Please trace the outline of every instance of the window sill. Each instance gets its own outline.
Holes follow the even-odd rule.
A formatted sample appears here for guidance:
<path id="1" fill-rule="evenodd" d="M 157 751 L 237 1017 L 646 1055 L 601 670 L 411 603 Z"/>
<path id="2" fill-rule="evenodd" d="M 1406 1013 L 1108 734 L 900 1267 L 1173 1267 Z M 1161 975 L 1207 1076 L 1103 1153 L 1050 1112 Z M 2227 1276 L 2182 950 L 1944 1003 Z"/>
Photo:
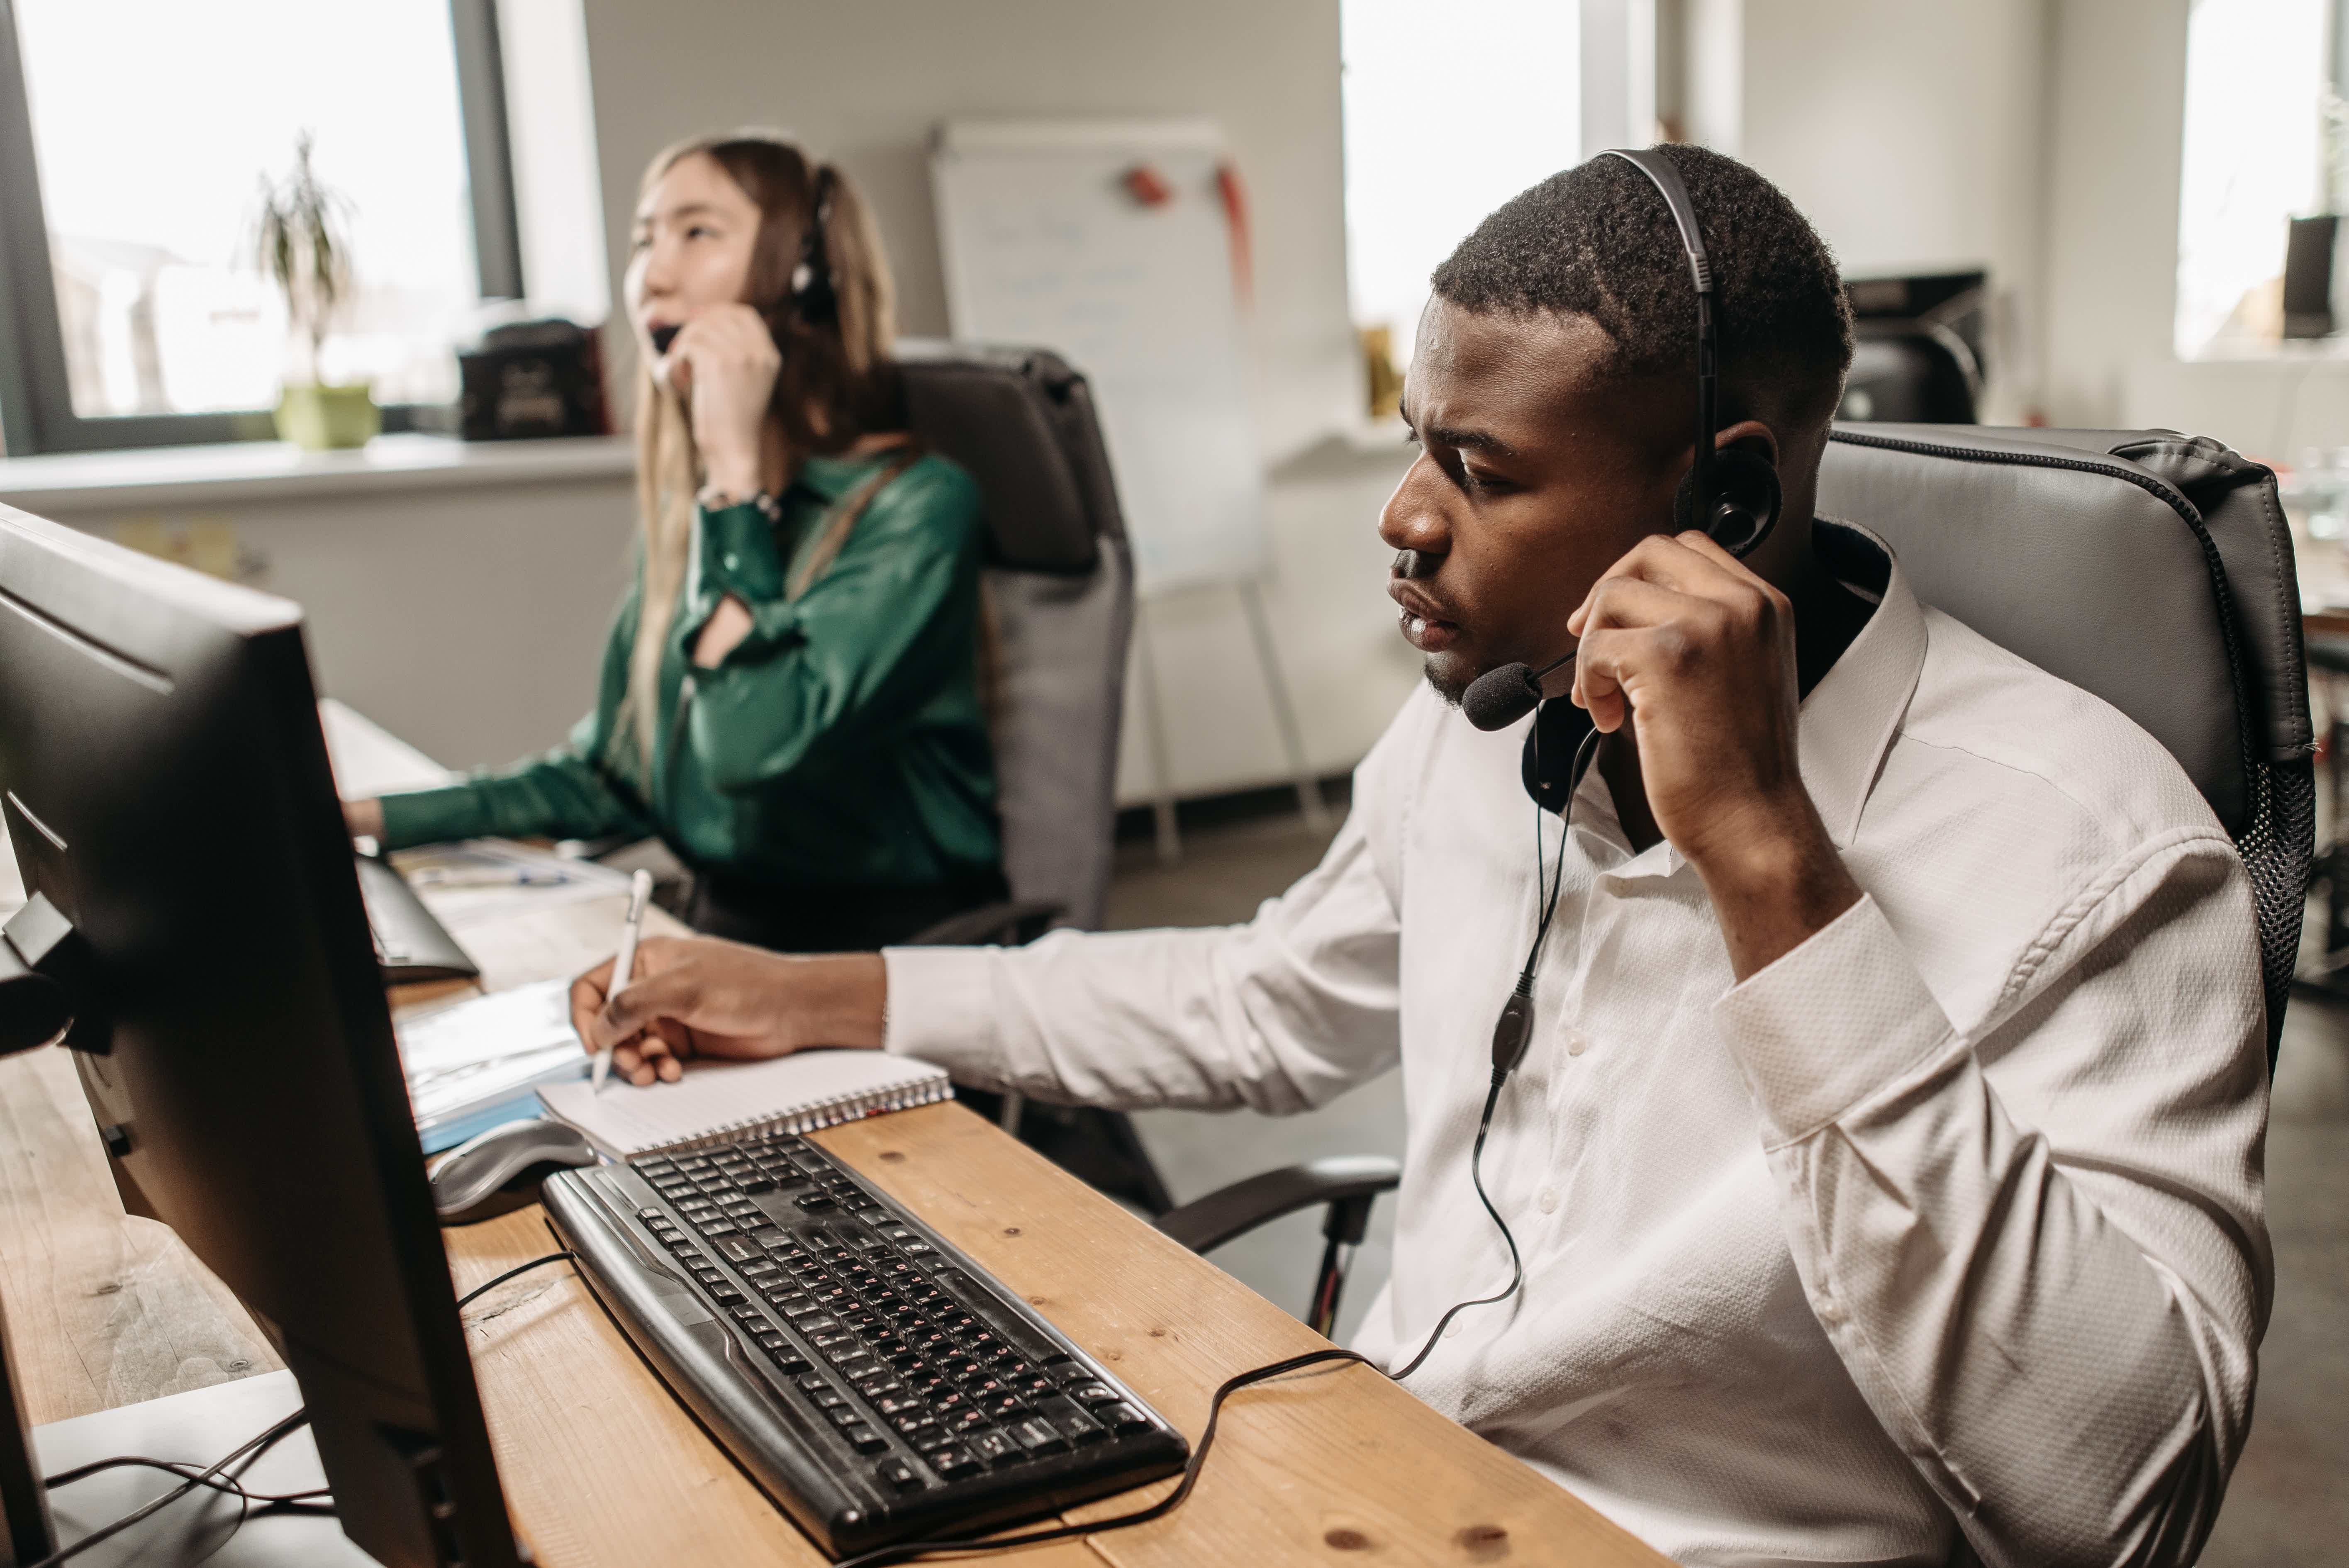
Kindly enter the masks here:
<path id="1" fill-rule="evenodd" d="M 440 435 L 396 434 L 378 437 L 361 449 L 311 453 L 281 442 L 248 442 L 59 454 L 0 459 L 0 502 L 36 513 L 219 504 L 512 485 L 625 479 L 634 471 L 635 442 L 626 436 L 472 443 Z"/>

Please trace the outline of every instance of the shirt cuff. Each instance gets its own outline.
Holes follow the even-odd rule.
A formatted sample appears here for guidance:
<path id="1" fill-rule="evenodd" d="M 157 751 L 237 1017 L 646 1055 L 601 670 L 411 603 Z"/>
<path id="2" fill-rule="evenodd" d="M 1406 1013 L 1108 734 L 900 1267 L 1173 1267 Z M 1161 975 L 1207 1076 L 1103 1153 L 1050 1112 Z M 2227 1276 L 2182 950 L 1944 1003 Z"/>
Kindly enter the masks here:
<path id="1" fill-rule="evenodd" d="M 1863 898 L 1797 947 L 1732 989 L 1714 1007 L 1715 1023 L 1770 1130 L 1772 1144 L 1798 1141 L 1836 1120 L 1869 1094 L 1944 1052 L 1956 1037 L 1954 1029 L 1872 897 Z"/>
<path id="2" fill-rule="evenodd" d="M 754 603 L 781 596 L 785 584 L 785 565 L 775 538 L 775 524 L 753 504 L 746 501 L 720 509 L 699 508 L 698 520 L 704 579 Z"/>
<path id="3" fill-rule="evenodd" d="M 422 844 L 445 842 L 484 835 L 483 812 L 479 791 L 467 784 L 444 788 L 391 794 L 380 798 L 384 827 L 377 841 L 387 852 Z"/>
<path id="4" fill-rule="evenodd" d="M 999 954 L 990 948 L 885 948 L 882 953 L 887 975 L 884 1049 L 892 1054 L 921 1058 L 946 1068 L 957 1082 L 986 1088 L 1005 1088 L 1009 1077 L 1002 1051 L 995 1006 L 994 966 Z"/>

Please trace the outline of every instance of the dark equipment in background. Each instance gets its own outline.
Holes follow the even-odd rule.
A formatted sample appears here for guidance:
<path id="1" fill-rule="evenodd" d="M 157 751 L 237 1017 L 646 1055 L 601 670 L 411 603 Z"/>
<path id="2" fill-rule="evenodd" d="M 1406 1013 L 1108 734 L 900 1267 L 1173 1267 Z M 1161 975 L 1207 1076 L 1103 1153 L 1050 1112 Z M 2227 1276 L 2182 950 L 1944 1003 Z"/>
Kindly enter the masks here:
<path id="1" fill-rule="evenodd" d="M 1857 344 L 1837 418 L 1851 421 L 1975 424 L 1985 374 L 1986 273 L 1977 272 L 1846 281 L 1846 291 L 1854 313 Z"/>
<path id="2" fill-rule="evenodd" d="M 598 332 L 563 318 L 507 322 L 486 328 L 473 346 L 458 352 L 460 372 L 460 432 L 465 440 L 481 441 L 611 434 Z"/>
<path id="3" fill-rule="evenodd" d="M 2289 339 L 2322 338 L 2332 335 L 2335 328 L 2332 302 L 2334 250 L 2339 219 L 2335 214 L 2290 219 L 2282 289 L 2282 335 Z"/>
<path id="4" fill-rule="evenodd" d="M 76 1021 L 66 1037 L 129 1212 L 167 1222 L 258 1317 L 297 1380 L 346 1534 L 388 1568 L 520 1568 L 483 1419 L 319 721 L 297 607 L 0 506 L 0 797 L 31 903 L 7 927 L 16 968 L 41 968 Z M 51 1530 L 14 1388 L 0 1439 L 0 1494 L 19 1562 L 48 1555 Z"/>

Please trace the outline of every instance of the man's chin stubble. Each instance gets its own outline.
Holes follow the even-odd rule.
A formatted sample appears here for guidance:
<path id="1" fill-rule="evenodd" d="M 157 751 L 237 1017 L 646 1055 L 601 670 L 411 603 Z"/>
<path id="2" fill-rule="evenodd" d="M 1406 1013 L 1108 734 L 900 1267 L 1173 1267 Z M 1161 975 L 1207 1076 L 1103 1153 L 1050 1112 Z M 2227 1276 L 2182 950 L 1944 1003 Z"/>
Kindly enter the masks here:
<path id="1" fill-rule="evenodd" d="M 1445 668 L 1437 658 L 1430 658 L 1423 663 L 1423 676 L 1427 684 L 1446 705 L 1455 708 L 1460 706 L 1465 692 L 1475 676 L 1463 675 L 1457 671 Z"/>

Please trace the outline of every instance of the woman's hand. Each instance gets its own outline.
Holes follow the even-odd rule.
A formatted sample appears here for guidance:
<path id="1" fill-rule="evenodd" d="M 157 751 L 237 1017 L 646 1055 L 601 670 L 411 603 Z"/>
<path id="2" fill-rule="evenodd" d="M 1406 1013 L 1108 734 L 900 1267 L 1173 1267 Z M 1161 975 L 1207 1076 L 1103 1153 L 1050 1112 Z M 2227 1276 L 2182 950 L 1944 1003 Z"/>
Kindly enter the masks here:
<path id="1" fill-rule="evenodd" d="M 574 982 L 570 998 L 574 1026 L 589 1053 L 614 1047 L 614 1068 L 638 1087 L 679 1078 L 683 1061 L 696 1055 L 759 1059 L 818 1046 L 876 1047 L 882 1044 L 886 981 L 883 960 L 875 954 L 794 956 L 709 938 L 651 938 L 637 947 L 632 982 L 616 998 L 609 995 L 613 965 L 609 960 Z"/>
<path id="2" fill-rule="evenodd" d="M 347 832 L 354 838 L 366 837 L 380 839 L 384 830 L 384 815 L 380 799 L 367 799 L 342 803 Z"/>
<path id="3" fill-rule="evenodd" d="M 663 361 L 667 382 L 688 404 L 692 434 L 703 459 L 706 478 L 711 485 L 737 498 L 748 498 L 762 487 L 761 456 L 764 426 L 782 357 L 765 322 L 750 305 L 737 303 L 716 306 L 694 316 L 678 333 Z"/>

